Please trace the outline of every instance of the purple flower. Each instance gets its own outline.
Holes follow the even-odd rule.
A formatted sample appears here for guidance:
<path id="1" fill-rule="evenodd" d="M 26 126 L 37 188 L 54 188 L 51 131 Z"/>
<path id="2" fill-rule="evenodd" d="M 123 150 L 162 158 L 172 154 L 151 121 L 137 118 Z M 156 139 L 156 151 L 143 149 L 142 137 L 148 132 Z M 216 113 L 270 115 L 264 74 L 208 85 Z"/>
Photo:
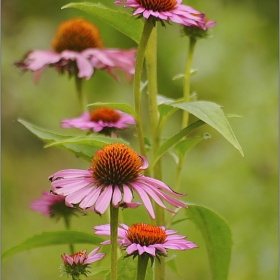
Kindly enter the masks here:
<path id="1" fill-rule="evenodd" d="M 92 130 L 95 132 L 99 132 L 107 135 L 111 135 L 111 132 L 117 129 L 123 129 L 128 128 L 128 124 L 135 124 L 134 118 L 130 115 L 122 112 L 118 110 L 114 110 L 109 108 L 102 107 L 89 112 L 84 112 L 80 117 L 69 119 L 65 119 L 61 121 L 61 126 L 64 128 L 69 128 L 74 127 L 83 130 Z"/>
<path id="2" fill-rule="evenodd" d="M 75 204 L 79 204 L 80 208 L 85 209 L 94 205 L 94 209 L 97 213 L 104 214 L 112 201 L 113 207 L 126 207 L 133 208 L 137 207 L 141 204 L 137 202 L 132 202 L 133 198 L 134 190 L 142 200 L 150 216 L 155 219 L 154 212 L 150 197 L 158 204 L 171 212 L 173 212 L 164 205 L 163 200 L 176 207 L 187 207 L 184 203 L 172 197 L 168 193 L 177 196 L 184 196 L 175 192 L 164 183 L 156 179 L 145 176 L 139 173 L 148 167 L 148 162 L 143 156 L 139 156 L 133 149 L 123 144 L 117 143 L 113 143 L 104 147 L 95 154 L 92 160 L 91 167 L 87 170 L 71 169 L 59 171 L 49 177 L 52 187 L 53 192 L 65 196 L 67 205 Z"/>
<path id="3" fill-rule="evenodd" d="M 186 236 L 178 235 L 176 230 L 168 230 L 164 228 L 166 227 L 146 224 L 142 223 L 138 223 L 130 226 L 130 227 L 124 224 L 120 224 L 120 226 L 118 229 L 118 241 L 121 245 L 121 248 L 125 248 L 128 255 L 142 255 L 144 252 L 154 257 L 161 255 L 167 255 L 167 249 L 182 250 L 188 250 L 199 247 L 191 241 L 185 240 Z M 99 226 L 95 226 L 94 229 L 96 230 L 95 234 L 101 236 L 110 236 L 110 225 L 108 224 Z M 102 244 L 110 244 L 110 240 L 106 240 L 108 241 L 102 242 Z"/>
<path id="4" fill-rule="evenodd" d="M 136 15 L 141 15 L 148 20 L 151 17 L 158 20 L 165 21 L 173 21 L 173 22 L 188 26 L 198 26 L 203 23 L 204 19 L 204 15 L 190 6 L 182 5 L 182 0 L 166 0 L 162 1 L 146 0 L 128 0 L 124 1 L 116 1 L 115 4 L 122 5 L 127 8 L 135 9 L 133 15 L 138 16 Z"/>
<path id="5" fill-rule="evenodd" d="M 61 217 L 66 217 L 75 214 L 76 210 L 75 208 L 66 206 L 65 203 L 65 197 L 60 195 L 53 194 L 48 192 L 44 192 L 41 199 L 37 199 L 35 200 L 31 203 L 30 208 L 35 211 L 40 212 L 44 215 L 50 217 L 55 217 L 59 219 Z"/>
<path id="6" fill-rule="evenodd" d="M 129 81 L 135 73 L 135 62 L 136 50 L 134 49 L 127 50 L 109 49 L 104 48 L 97 28 L 89 22 L 79 18 L 63 22 L 59 27 L 52 43 L 53 50 L 34 50 L 29 52 L 22 61 L 15 63 L 16 65 L 24 70 L 29 70 L 35 72 L 34 81 L 38 82 L 40 76 L 44 69 L 48 67 L 53 67 L 60 73 L 68 72 L 70 75 L 74 75 L 80 78 L 90 79 L 96 69 L 106 69 L 114 78 L 118 80 L 118 77 L 114 70 L 121 70 Z"/>
<path id="7" fill-rule="evenodd" d="M 102 259 L 105 255 L 104 253 L 96 253 L 100 250 L 100 246 L 95 249 L 88 255 L 87 256 L 86 250 L 82 251 L 79 252 L 72 255 L 67 255 L 69 254 L 64 253 L 61 257 L 63 261 L 63 266 L 62 264 L 61 269 L 65 274 L 72 276 L 74 280 L 75 279 L 79 279 L 79 275 L 83 275 L 87 276 L 91 272 L 86 269 L 89 268 L 89 264 L 97 261 Z"/>

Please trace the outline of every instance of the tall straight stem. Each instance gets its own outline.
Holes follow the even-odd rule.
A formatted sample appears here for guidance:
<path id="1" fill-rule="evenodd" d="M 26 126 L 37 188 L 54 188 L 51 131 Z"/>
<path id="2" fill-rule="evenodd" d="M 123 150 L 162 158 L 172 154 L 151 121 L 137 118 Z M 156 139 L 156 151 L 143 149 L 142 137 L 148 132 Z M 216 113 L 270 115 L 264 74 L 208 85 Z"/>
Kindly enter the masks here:
<path id="1" fill-rule="evenodd" d="M 64 220 L 66 229 L 69 230 L 70 230 L 70 217 L 68 216 L 64 216 Z M 69 244 L 70 253 L 73 254 L 74 254 L 74 248 L 73 244 Z"/>
<path id="2" fill-rule="evenodd" d="M 196 38 L 192 37 L 190 37 L 188 55 L 186 65 L 186 67 L 184 79 L 184 94 L 183 99 L 184 97 L 184 102 L 188 102 L 190 97 L 190 83 L 191 69 L 194 53 L 195 46 L 196 42 Z M 185 128 L 188 124 L 189 118 L 189 114 L 187 111 L 183 111 L 183 117 L 182 124 L 182 128 Z"/>
<path id="3" fill-rule="evenodd" d="M 140 42 L 138 46 L 135 69 L 134 84 L 133 91 L 134 89 L 134 104 L 137 117 L 136 121 L 136 125 L 137 129 L 139 145 L 141 154 L 145 157 L 147 157 L 145 145 L 144 140 L 143 126 L 142 122 L 141 101 L 141 81 L 143 66 L 145 55 L 145 53 L 147 45 L 149 38 L 154 26 L 152 21 L 148 20 L 145 20 L 144 28 L 143 31 Z M 150 170 L 146 169 L 145 175 L 149 175 L 149 171 Z"/>
<path id="4" fill-rule="evenodd" d="M 79 106 L 81 114 L 82 113 L 86 111 L 87 111 L 87 97 L 84 90 L 83 85 L 84 80 L 80 78 L 76 75 L 75 77 L 75 81 L 77 93 L 79 101 Z"/>
<path id="5" fill-rule="evenodd" d="M 184 80 L 184 97 L 183 95 L 184 102 L 189 102 L 190 96 L 190 86 L 191 68 L 194 55 L 194 51 L 196 43 L 196 38 L 191 36 L 190 35 L 189 44 L 188 55 L 187 57 L 185 73 Z M 180 159 L 177 167 L 175 187 L 175 191 L 179 192 L 179 189 L 181 181 L 183 166 L 185 159 L 185 157 L 184 157 Z M 182 123 L 182 128 L 184 128 L 188 126 L 189 120 L 189 112 L 184 110 L 183 112 Z"/>
<path id="6" fill-rule="evenodd" d="M 111 202 L 110 207 L 110 225 L 111 245 L 111 280 L 116 280 L 118 279 L 117 270 L 117 263 L 118 243 L 118 217 L 119 209 L 114 207 L 113 206 Z"/>
<path id="7" fill-rule="evenodd" d="M 138 255 L 138 259 L 137 274 L 136 280 L 144 280 L 145 278 L 147 266 L 149 258 L 147 253 L 145 253 L 141 255 Z"/>
<path id="8" fill-rule="evenodd" d="M 160 145 L 161 134 L 158 130 L 159 119 L 157 97 L 158 92 L 157 81 L 157 30 L 155 27 L 151 33 L 146 52 L 146 65 L 148 82 L 148 86 L 149 96 L 148 94 L 149 102 L 149 108 L 151 128 L 152 140 L 152 147 L 153 155 L 154 157 Z M 161 262 L 155 262 L 155 270 L 154 279 L 165 279 L 165 263 L 164 259 L 160 256 Z M 159 227 L 165 225 L 164 209 L 160 206 L 154 202 L 155 207 L 156 223 Z M 154 167 L 153 172 L 154 178 L 161 180 L 162 178 L 162 162 L 160 158 Z"/>

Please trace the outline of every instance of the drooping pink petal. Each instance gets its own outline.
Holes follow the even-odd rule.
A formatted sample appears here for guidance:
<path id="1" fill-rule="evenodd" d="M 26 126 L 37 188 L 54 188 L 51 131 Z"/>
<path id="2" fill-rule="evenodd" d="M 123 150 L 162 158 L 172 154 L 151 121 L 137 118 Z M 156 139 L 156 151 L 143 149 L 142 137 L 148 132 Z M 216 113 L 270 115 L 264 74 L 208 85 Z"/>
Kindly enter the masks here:
<path id="1" fill-rule="evenodd" d="M 116 187 L 115 185 L 112 198 L 112 202 L 114 206 L 119 206 L 117 205 L 121 202 L 122 198 L 122 195 L 120 190 L 117 185 Z"/>
<path id="2" fill-rule="evenodd" d="M 90 207 L 95 204 L 95 203 L 99 197 L 100 193 L 102 190 L 102 186 L 99 187 L 91 191 L 90 195 L 86 196 L 82 201 L 79 206 L 83 209 L 89 208 Z"/>
<path id="3" fill-rule="evenodd" d="M 99 197 L 95 204 L 95 211 L 98 213 L 103 214 L 107 209 L 111 201 L 112 195 L 113 190 L 112 185 L 111 185 L 104 189 L 104 190 Z"/>
<path id="4" fill-rule="evenodd" d="M 139 186 L 138 188 L 137 184 L 134 184 L 132 185 L 135 190 L 141 198 L 148 212 L 151 217 L 151 218 L 155 219 L 155 215 L 154 212 L 153 207 L 149 198 L 145 191 L 143 191 Z"/>

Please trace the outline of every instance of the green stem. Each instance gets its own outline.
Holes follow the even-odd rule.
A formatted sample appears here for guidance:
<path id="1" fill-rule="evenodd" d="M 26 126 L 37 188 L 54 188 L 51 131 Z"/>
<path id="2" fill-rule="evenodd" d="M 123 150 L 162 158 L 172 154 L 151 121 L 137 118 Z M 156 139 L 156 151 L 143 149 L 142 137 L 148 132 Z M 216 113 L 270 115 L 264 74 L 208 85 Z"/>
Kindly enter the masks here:
<path id="1" fill-rule="evenodd" d="M 148 82 L 148 86 L 149 96 L 148 94 L 149 102 L 150 120 L 151 128 L 153 157 L 155 155 L 160 145 L 161 135 L 161 131 L 158 130 L 159 118 L 157 98 L 158 91 L 157 82 L 157 30 L 155 27 L 151 33 L 146 52 L 146 65 Z M 155 270 L 154 279 L 165 279 L 165 263 L 164 259 L 161 259 L 161 262 L 156 262 L 155 266 Z M 165 225 L 164 209 L 160 206 L 154 202 L 156 221 L 156 225 L 161 226 Z M 153 172 L 154 178 L 161 180 L 162 178 L 162 162 L 160 158 L 153 168 Z"/>
<path id="2" fill-rule="evenodd" d="M 149 258 L 149 255 L 146 253 L 145 253 L 141 255 L 138 255 L 138 260 L 137 275 L 136 280 L 144 280 L 145 278 L 147 266 Z"/>
<path id="3" fill-rule="evenodd" d="M 116 280 L 118 279 L 117 270 L 117 263 L 118 243 L 118 217 L 119 209 L 114 207 L 113 206 L 111 202 L 110 207 L 110 225 L 111 245 L 111 280 Z"/>
<path id="4" fill-rule="evenodd" d="M 184 78 L 184 94 L 183 99 L 184 97 L 184 102 L 188 102 L 190 97 L 190 83 L 191 69 L 194 53 L 195 46 L 196 42 L 196 38 L 192 37 L 190 37 L 188 55 L 186 65 L 185 75 Z M 182 124 L 182 128 L 185 128 L 188 124 L 189 117 L 189 113 L 187 111 L 183 111 L 183 117 Z"/>
<path id="5" fill-rule="evenodd" d="M 87 106 L 88 102 L 87 101 L 87 97 L 84 90 L 83 89 L 83 84 L 84 80 L 82 78 L 78 78 L 77 74 L 75 77 L 75 81 L 77 93 L 79 101 L 80 110 L 82 113 L 86 111 L 87 111 Z"/>
<path id="6" fill-rule="evenodd" d="M 184 102 L 189 102 L 190 96 L 190 86 L 191 68 L 194 55 L 194 51 L 196 43 L 196 38 L 194 37 L 190 37 L 189 42 L 189 47 L 186 65 L 186 67 L 184 79 L 184 97 L 183 95 Z M 182 175 L 183 165 L 185 160 L 185 156 L 183 159 L 180 159 L 177 168 L 176 174 L 175 191 L 179 191 L 180 184 Z M 189 112 L 187 111 L 183 111 L 182 124 L 182 128 L 184 128 L 188 126 L 189 120 Z"/>
<path id="7" fill-rule="evenodd" d="M 70 217 L 68 216 L 64 216 L 64 220 L 66 229 L 69 230 L 70 230 Z M 74 254 L 75 250 L 74 252 L 74 248 L 73 244 L 69 244 L 70 253 L 73 254 Z"/>
<path id="8" fill-rule="evenodd" d="M 134 84 L 133 91 L 134 89 L 134 101 L 135 109 L 137 117 L 136 121 L 136 125 L 138 136 L 139 145 L 141 154 L 145 157 L 147 157 L 145 145 L 144 140 L 143 126 L 142 122 L 141 101 L 141 79 L 142 73 L 145 54 L 146 49 L 149 38 L 154 26 L 152 21 L 148 20 L 146 20 L 140 42 L 138 46 L 135 69 Z M 145 171 L 145 175 L 149 175 L 149 171 L 147 168 Z"/>
<path id="9" fill-rule="evenodd" d="M 176 173 L 176 178 L 174 190 L 175 192 L 179 192 L 182 175 L 182 172 L 185 159 L 185 155 L 184 157 L 180 158 L 177 166 Z"/>

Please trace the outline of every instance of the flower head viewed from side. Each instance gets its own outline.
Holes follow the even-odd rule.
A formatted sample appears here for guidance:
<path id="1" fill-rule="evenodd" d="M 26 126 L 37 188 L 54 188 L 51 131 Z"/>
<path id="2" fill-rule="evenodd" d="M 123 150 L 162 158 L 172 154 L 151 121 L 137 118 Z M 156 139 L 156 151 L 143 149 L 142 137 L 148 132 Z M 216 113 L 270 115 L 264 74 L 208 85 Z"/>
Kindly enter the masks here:
<path id="1" fill-rule="evenodd" d="M 209 29 L 215 26 L 216 25 L 216 21 L 209 20 L 205 17 L 203 22 L 201 24 L 200 22 L 198 26 L 183 26 L 183 34 L 188 35 L 186 36 L 192 37 L 196 39 L 205 38 L 209 36 Z"/>
<path id="2" fill-rule="evenodd" d="M 167 193 L 177 196 L 184 196 L 175 192 L 164 183 L 156 179 L 142 175 L 140 172 L 148 167 L 148 162 L 144 157 L 139 155 L 132 149 L 128 146 L 118 143 L 115 143 L 105 146 L 94 155 L 90 168 L 87 170 L 71 169 L 59 171 L 49 177 L 52 187 L 53 192 L 62 195 L 66 196 L 65 202 L 69 205 L 74 204 L 79 204 L 80 208 L 85 209 L 93 206 L 96 213 L 103 214 L 111 203 L 115 208 L 122 207 L 134 208 L 139 206 L 140 202 L 132 202 L 134 196 L 133 191 L 137 193 L 143 202 L 150 216 L 154 219 L 155 215 L 153 207 L 150 198 L 151 197 L 157 204 L 173 213 L 173 211 L 167 208 L 163 202 L 164 201 L 176 207 L 182 207 L 187 208 L 186 204 L 174 198 Z"/>
<path id="3" fill-rule="evenodd" d="M 166 227 L 146 224 L 142 223 L 138 223 L 130 226 L 130 227 L 124 224 L 120 224 L 120 226 L 118 229 L 118 241 L 121 245 L 121 248 L 125 248 L 127 254 L 132 256 L 141 255 L 146 253 L 153 257 L 162 256 L 167 256 L 167 249 L 178 250 L 188 250 L 199 247 L 191 241 L 186 240 L 186 236 L 178 235 L 176 230 L 168 230 L 164 228 Z M 108 224 L 99 226 L 95 226 L 94 229 L 96 230 L 95 234 L 101 236 L 110 236 L 110 225 Z M 104 242 L 101 244 L 110 244 L 110 240 Z"/>
<path id="4" fill-rule="evenodd" d="M 118 77 L 113 69 L 122 70 L 128 80 L 134 75 L 135 67 L 135 60 L 136 50 L 134 49 L 129 50 L 109 49 L 104 48 L 103 43 L 100 37 L 99 30 L 91 23 L 81 18 L 77 18 L 63 22 L 58 28 L 52 42 L 53 51 L 49 50 L 45 51 L 41 50 L 35 50 L 28 52 L 22 61 L 15 63 L 17 66 L 24 70 L 29 70 L 35 72 L 34 79 L 37 83 L 43 70 L 48 67 L 54 67 L 60 73 L 66 72 L 79 78 L 90 79 L 93 74 L 95 69 L 106 69 L 112 76 L 118 80 Z"/>
<path id="5" fill-rule="evenodd" d="M 44 192 L 41 199 L 37 199 L 32 202 L 30 206 L 31 209 L 35 211 L 39 212 L 46 216 L 51 217 L 57 218 L 58 219 L 62 217 L 70 217 L 68 216 L 74 215 L 77 210 L 76 208 L 66 206 L 65 203 L 65 197 L 60 195 L 56 195 L 49 192 Z"/>
<path id="6" fill-rule="evenodd" d="M 86 269 L 90 268 L 89 264 L 90 264 L 97 261 L 102 259 L 105 255 L 104 253 L 96 253 L 100 250 L 100 246 L 95 249 L 88 255 L 87 256 L 86 250 L 82 251 L 79 252 L 72 255 L 69 255 L 65 253 L 61 256 L 63 263 L 60 268 L 63 273 L 62 275 L 72 276 L 72 279 L 79 279 L 79 276 L 82 275 L 88 276 L 89 273 L 90 275 L 90 271 Z"/>
<path id="7" fill-rule="evenodd" d="M 114 109 L 104 107 L 100 107 L 100 108 L 93 110 L 90 112 L 84 112 L 80 117 L 69 119 L 65 119 L 61 121 L 61 126 L 64 128 L 69 128 L 74 127 L 83 130 L 93 130 L 93 132 L 98 132 L 107 135 L 111 135 L 113 131 L 119 129 L 123 129 L 128 128 L 128 125 L 134 125 L 136 120 L 130 115 Z"/>
<path id="8" fill-rule="evenodd" d="M 202 24 L 204 20 L 204 15 L 190 6 L 182 5 L 182 0 L 128 0 L 124 1 L 116 1 L 115 4 L 122 5 L 127 8 L 135 9 L 133 15 L 138 16 L 136 15 L 141 15 L 147 19 L 153 18 L 155 20 L 166 21 L 170 21 L 184 25 L 189 26 L 198 26 Z"/>

